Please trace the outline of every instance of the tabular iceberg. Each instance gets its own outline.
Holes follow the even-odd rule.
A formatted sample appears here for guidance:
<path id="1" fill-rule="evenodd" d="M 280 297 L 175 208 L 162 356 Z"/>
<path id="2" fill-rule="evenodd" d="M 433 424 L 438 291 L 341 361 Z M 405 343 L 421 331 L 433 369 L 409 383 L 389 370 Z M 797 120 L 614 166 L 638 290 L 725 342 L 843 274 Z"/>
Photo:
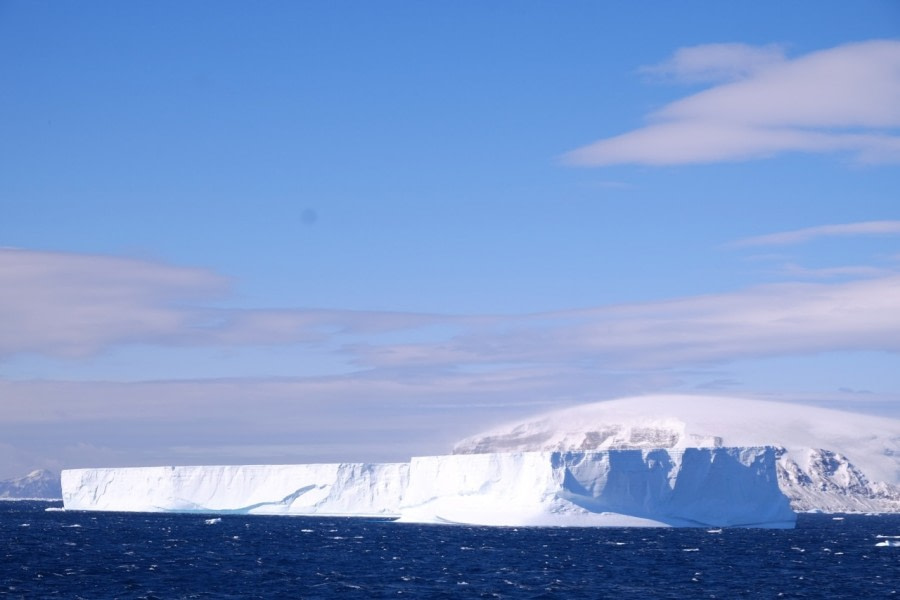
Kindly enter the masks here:
<path id="1" fill-rule="evenodd" d="M 407 463 L 205 467 L 171 467 L 70 470 L 61 475 L 65 507 L 84 510 L 184 511 L 325 515 L 381 516 L 416 522 L 451 522 L 490 525 L 618 525 L 789 526 L 795 521 L 791 510 L 835 512 L 900 512 L 900 421 L 799 405 L 727 398 L 684 396 L 658 396 L 608 401 L 561 410 L 493 429 L 457 443 L 453 455 L 417 457 Z"/>
<path id="2" fill-rule="evenodd" d="M 606 450 L 587 452 L 517 452 L 415 457 L 408 463 L 123 468 L 66 470 L 62 474 L 63 501 L 67 510 L 159 511 L 264 514 L 383 516 L 406 522 L 522 526 L 734 526 L 782 528 L 794 526 L 796 517 L 778 486 L 776 449 L 770 447 Z"/>

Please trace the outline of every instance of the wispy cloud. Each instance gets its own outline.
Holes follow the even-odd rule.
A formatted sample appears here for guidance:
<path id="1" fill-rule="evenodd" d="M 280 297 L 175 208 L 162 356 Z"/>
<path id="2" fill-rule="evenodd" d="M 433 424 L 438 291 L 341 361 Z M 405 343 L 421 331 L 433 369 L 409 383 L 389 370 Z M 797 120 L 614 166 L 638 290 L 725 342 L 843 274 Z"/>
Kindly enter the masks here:
<path id="1" fill-rule="evenodd" d="M 900 277 L 895 276 L 830 284 L 789 283 L 757 287 L 733 293 L 691 297 L 661 302 L 605 307 L 586 310 L 512 317 L 436 344 L 361 345 L 352 349 L 361 363 L 369 366 L 499 364 L 519 363 L 588 365 L 598 369 L 656 369 L 728 362 L 744 358 L 782 356 L 844 350 L 900 351 Z"/>
<path id="2" fill-rule="evenodd" d="M 900 234 L 900 221 L 883 220 L 841 224 L 825 225 L 763 235 L 739 240 L 730 245 L 737 247 L 750 247 L 787 245 L 800 244 L 824 237 L 843 237 Z"/>
<path id="3" fill-rule="evenodd" d="M 180 335 L 191 326 L 192 312 L 185 304 L 219 295 L 227 288 L 227 280 L 208 271 L 115 257 L 5 249 L 0 251 L 0 285 L 6 292 L 0 296 L 0 356 L 16 352 L 50 352 L 65 356 L 78 356 L 93 352 L 107 344 L 132 340 Z"/>
<path id="4" fill-rule="evenodd" d="M 854 265 L 834 267 L 816 268 L 805 267 L 792 263 L 788 263 L 781 266 L 780 271 L 785 275 L 795 279 L 820 279 L 853 278 L 879 277 L 888 275 L 895 272 L 889 269 L 875 267 L 864 265 Z"/>
<path id="5" fill-rule="evenodd" d="M 900 124 L 900 41 L 877 40 L 834 47 L 789 60 L 780 60 L 777 49 L 718 44 L 682 49 L 667 61 L 646 71 L 673 75 L 682 79 L 697 78 L 707 80 L 735 79 L 671 103 L 651 115 L 647 126 L 579 148 L 564 156 L 569 164 L 597 166 L 628 163 L 658 165 L 703 163 L 755 159 L 786 152 L 832 153 L 851 152 L 862 162 L 900 162 L 900 139 L 894 131 Z"/>
<path id="6" fill-rule="evenodd" d="M 654 77 L 688 83 L 713 82 L 727 81 L 745 78 L 765 69 L 785 61 L 784 47 L 780 45 L 753 46 L 740 43 L 723 43 L 719 44 L 708 44 L 678 49 L 671 58 L 660 64 L 642 67 L 639 71 Z"/>
<path id="7" fill-rule="evenodd" d="M 376 333 L 421 326 L 433 321 L 434 317 L 401 313 L 302 309 L 221 309 L 213 305 L 229 291 L 229 280 L 211 271 L 127 258 L 8 249 L 0 249 L 0 287 L 6 291 L 0 298 L 0 357 L 29 352 L 66 357 L 88 356 L 114 345 L 134 343 L 165 345 L 229 346 L 234 345 L 305 343 L 325 340 L 334 335 Z"/>
<path id="8" fill-rule="evenodd" d="M 694 386 L 695 389 L 706 390 L 719 390 L 741 386 L 741 382 L 737 380 L 728 378 L 730 379 L 717 379 L 703 382 Z"/>
<path id="9" fill-rule="evenodd" d="M 438 315 L 314 309 L 220 309 L 200 302 L 216 298 L 227 288 L 225 279 L 211 272 L 127 259 L 19 251 L 0 251 L 0 287 L 16 292 L 0 296 L 0 356 L 32 351 L 55 356 L 82 356 L 122 344 L 138 343 L 160 346 L 210 346 L 316 344 L 338 353 L 349 367 L 390 371 L 404 380 L 443 371 L 475 370 L 483 375 L 507 368 L 585 366 L 603 370 L 668 368 L 729 361 L 749 357 L 776 356 L 838 350 L 900 350 L 900 276 L 892 272 L 832 272 L 829 277 L 866 275 L 870 278 L 829 283 L 787 283 L 756 287 L 730 293 L 527 315 Z"/>

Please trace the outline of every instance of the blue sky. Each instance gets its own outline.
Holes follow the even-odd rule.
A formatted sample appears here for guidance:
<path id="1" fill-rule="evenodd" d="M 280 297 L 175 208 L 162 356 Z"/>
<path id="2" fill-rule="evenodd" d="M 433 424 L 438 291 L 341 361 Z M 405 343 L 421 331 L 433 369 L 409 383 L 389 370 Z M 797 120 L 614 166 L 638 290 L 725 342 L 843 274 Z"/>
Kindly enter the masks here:
<path id="1" fill-rule="evenodd" d="M 712 393 L 821 404 L 900 418 L 900 6 L 887 0 L 856 2 L 446 3 L 0 2 L 0 414 L 0 476 L 32 469 L 125 464 L 387 460 L 446 451 L 455 440 L 498 422 L 571 404 L 653 392 Z"/>

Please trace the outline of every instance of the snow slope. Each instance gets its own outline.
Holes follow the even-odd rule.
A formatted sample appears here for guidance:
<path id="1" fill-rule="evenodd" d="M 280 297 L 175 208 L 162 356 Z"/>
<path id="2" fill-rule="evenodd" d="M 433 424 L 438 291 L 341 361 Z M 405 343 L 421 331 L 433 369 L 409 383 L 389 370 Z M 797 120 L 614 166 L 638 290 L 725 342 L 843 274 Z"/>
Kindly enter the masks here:
<path id="1" fill-rule="evenodd" d="M 506 425 L 459 442 L 454 449 L 454 454 L 537 451 L 579 451 L 618 448 L 746 447 L 768 445 L 779 447 L 779 483 L 796 510 L 822 510 L 828 512 L 900 512 L 900 421 L 891 419 L 801 405 L 719 397 L 661 395 L 622 399 L 577 406 Z"/>
<path id="2" fill-rule="evenodd" d="M 392 516 L 406 522 L 493 525 L 638 526 L 729 526 L 792 527 L 795 517 L 777 484 L 776 451 L 772 448 L 705 448 L 701 449 L 618 450 L 582 453 L 519 453 L 417 457 L 408 464 L 365 465 L 359 464 L 163 467 L 70 470 L 62 472 L 63 500 L 67 510 L 155 511 L 370 516 Z"/>

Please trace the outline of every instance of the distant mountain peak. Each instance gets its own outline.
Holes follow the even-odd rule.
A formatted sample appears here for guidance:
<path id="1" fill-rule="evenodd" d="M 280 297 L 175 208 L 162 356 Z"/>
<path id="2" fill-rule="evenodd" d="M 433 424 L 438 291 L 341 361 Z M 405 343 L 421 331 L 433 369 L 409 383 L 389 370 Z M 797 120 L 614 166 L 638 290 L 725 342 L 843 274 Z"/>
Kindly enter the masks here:
<path id="1" fill-rule="evenodd" d="M 13 499 L 50 499 L 57 500 L 62 498 L 59 474 L 45 469 L 36 469 L 22 477 L 9 479 L 0 481 L 0 498 Z"/>

